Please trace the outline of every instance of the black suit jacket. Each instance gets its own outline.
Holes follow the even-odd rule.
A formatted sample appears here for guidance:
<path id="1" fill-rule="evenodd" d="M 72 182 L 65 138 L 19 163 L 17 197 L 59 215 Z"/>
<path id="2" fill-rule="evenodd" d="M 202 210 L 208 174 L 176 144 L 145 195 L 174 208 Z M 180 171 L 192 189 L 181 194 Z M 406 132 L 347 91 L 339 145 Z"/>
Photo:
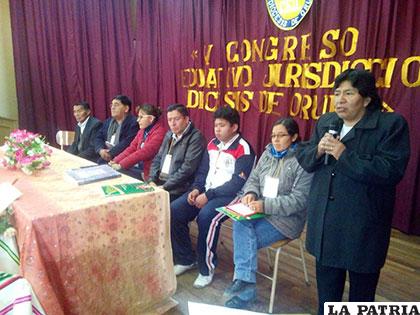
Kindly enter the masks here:
<path id="1" fill-rule="evenodd" d="M 122 122 L 120 134 L 119 143 L 109 150 L 109 153 L 113 158 L 122 152 L 131 142 L 135 137 L 139 129 L 139 126 L 137 122 L 137 118 L 130 113 Z M 95 139 L 95 150 L 98 155 L 101 149 L 107 148 L 105 142 L 106 142 L 108 129 L 113 119 L 112 117 L 104 121 L 103 125 L 98 132 Z M 97 161 L 98 164 L 107 163 L 101 157 Z"/>
<path id="2" fill-rule="evenodd" d="M 96 118 L 92 116 L 90 116 L 85 127 L 83 134 L 81 134 L 81 129 L 77 124 L 75 127 L 75 137 L 74 141 L 67 151 L 68 152 L 78 156 L 95 162 L 99 156 L 95 151 L 94 143 L 96 136 L 97 132 L 99 131 L 102 126 L 102 122 Z M 79 148 L 79 142 L 80 144 L 80 151 Z"/>

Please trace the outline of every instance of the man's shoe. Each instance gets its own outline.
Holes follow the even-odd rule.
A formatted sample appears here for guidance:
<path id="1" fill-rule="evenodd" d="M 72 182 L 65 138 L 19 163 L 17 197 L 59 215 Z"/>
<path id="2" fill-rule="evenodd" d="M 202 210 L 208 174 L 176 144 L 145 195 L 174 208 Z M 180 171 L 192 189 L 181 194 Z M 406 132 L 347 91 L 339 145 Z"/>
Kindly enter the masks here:
<path id="1" fill-rule="evenodd" d="M 189 270 L 190 270 L 196 267 L 196 263 L 195 262 L 189 265 L 182 265 L 178 264 L 174 265 L 174 272 L 176 276 L 178 276 Z"/>
<path id="2" fill-rule="evenodd" d="M 248 307 L 255 299 L 244 301 L 246 300 L 243 300 L 237 296 L 235 296 L 233 297 L 225 303 L 225 307 L 233 308 L 238 309 L 247 309 Z"/>
<path id="3" fill-rule="evenodd" d="M 239 293 L 249 286 L 255 286 L 255 284 L 253 283 L 247 282 L 239 279 L 235 279 L 232 283 L 230 287 L 229 287 L 224 291 L 223 296 L 227 298 L 231 298 L 233 296 L 238 295 L 238 293 Z"/>
<path id="4" fill-rule="evenodd" d="M 212 282 L 213 278 L 213 273 L 210 273 L 210 274 L 206 276 L 201 274 L 200 273 L 194 282 L 193 287 L 198 288 L 203 288 L 207 286 Z"/>

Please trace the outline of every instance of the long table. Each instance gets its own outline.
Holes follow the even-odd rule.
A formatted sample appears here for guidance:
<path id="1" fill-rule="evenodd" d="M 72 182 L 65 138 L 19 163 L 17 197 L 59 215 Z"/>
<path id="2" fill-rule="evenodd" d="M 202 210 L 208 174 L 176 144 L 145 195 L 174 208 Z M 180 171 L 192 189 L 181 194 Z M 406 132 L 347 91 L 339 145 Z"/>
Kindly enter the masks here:
<path id="1" fill-rule="evenodd" d="M 157 188 L 154 192 L 121 196 L 104 197 L 101 191 L 101 185 L 132 182 L 136 180 L 124 175 L 120 178 L 80 186 L 65 179 L 64 173 L 66 169 L 92 164 L 92 163 L 54 148 L 50 159 L 51 166 L 32 175 L 26 175 L 19 171 L 0 169 L 0 182 L 18 180 L 14 185 L 23 193 L 22 197 L 13 204 L 18 233 L 17 237 L 20 254 L 22 276 L 30 282 L 47 314 L 52 315 L 59 314 L 156 314 L 164 312 L 174 305 L 171 297 L 176 289 L 176 279 L 174 274 L 169 229 L 169 197 L 167 192 Z"/>

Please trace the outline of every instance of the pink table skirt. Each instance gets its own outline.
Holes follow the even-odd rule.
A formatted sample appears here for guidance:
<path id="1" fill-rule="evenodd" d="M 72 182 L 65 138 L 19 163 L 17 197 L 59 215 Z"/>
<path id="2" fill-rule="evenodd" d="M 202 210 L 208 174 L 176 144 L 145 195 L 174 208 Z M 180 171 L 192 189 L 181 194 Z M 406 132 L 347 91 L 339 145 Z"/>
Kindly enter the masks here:
<path id="1" fill-rule="evenodd" d="M 147 312 L 156 313 L 166 311 L 170 303 L 170 299 L 176 288 L 176 281 L 173 271 L 169 229 L 169 200 L 167 192 L 160 190 L 149 193 L 110 197 L 103 197 L 100 187 L 105 184 L 128 183 L 136 180 L 125 176 L 117 179 L 79 186 L 64 179 L 65 170 L 91 163 L 54 149 L 50 168 L 29 176 L 18 171 L 0 170 L 1 181 L 9 181 L 19 178 L 15 186 L 23 192 L 23 196 L 13 204 L 18 235 L 17 237 L 21 260 L 21 273 L 31 284 L 47 314 L 143 314 Z"/>

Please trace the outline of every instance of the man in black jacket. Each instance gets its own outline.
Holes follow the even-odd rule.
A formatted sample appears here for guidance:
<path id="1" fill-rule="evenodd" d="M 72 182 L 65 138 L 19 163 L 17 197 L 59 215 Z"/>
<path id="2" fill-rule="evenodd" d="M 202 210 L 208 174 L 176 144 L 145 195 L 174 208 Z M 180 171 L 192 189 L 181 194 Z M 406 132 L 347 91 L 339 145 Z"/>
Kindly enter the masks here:
<path id="1" fill-rule="evenodd" d="M 111 117 L 104 121 L 103 127 L 99 130 L 95 140 L 95 150 L 100 156 L 97 162 L 99 164 L 107 163 L 124 150 L 129 145 L 136 135 L 139 129 L 136 117 L 130 113 L 132 101 L 126 95 L 117 95 L 112 101 L 111 106 Z"/>
<path id="2" fill-rule="evenodd" d="M 194 179 L 194 174 L 200 163 L 205 147 L 205 139 L 199 130 L 195 128 L 193 124 L 190 120 L 187 108 L 181 104 L 173 104 L 168 107 L 167 112 L 167 119 L 170 129 L 166 134 L 158 153 L 155 157 L 151 166 L 149 182 L 153 185 L 160 185 L 170 193 L 170 200 L 172 201 L 187 191 Z"/>
<path id="3" fill-rule="evenodd" d="M 80 101 L 73 106 L 73 113 L 77 123 L 75 127 L 75 136 L 74 141 L 71 146 L 67 149 L 67 152 L 92 161 L 96 161 L 100 156 L 95 152 L 94 142 L 96 135 L 98 131 L 102 126 L 102 122 L 96 118 L 91 115 L 90 107 L 88 103 L 84 101 Z"/>

